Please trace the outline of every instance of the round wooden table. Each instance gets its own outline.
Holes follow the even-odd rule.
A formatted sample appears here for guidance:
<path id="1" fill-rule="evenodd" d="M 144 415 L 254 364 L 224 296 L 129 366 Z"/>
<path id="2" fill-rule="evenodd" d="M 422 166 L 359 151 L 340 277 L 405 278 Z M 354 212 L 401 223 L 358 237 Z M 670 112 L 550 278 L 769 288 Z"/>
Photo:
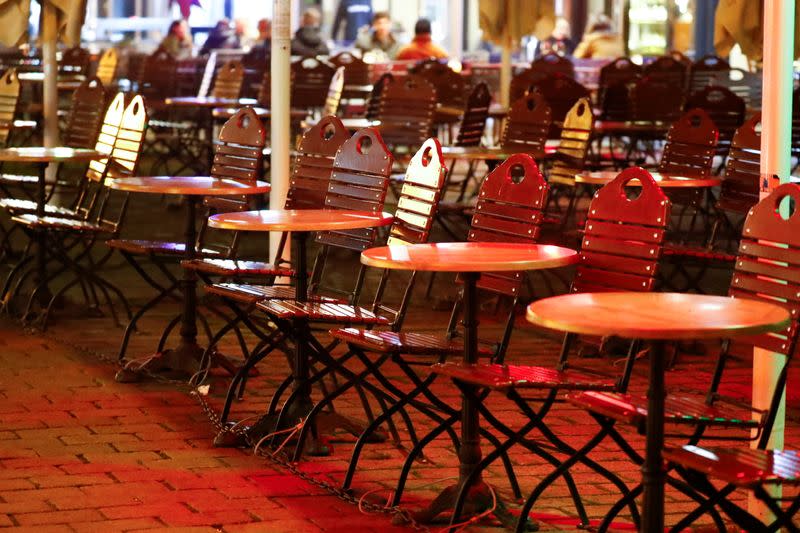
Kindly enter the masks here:
<path id="1" fill-rule="evenodd" d="M 642 480 L 644 491 L 641 528 L 643 532 L 664 531 L 664 491 L 665 477 L 662 454 L 664 439 L 664 406 L 665 390 L 664 381 L 665 345 L 667 341 L 694 339 L 718 339 L 757 334 L 784 329 L 789 323 L 790 317 L 787 309 L 766 302 L 718 296 L 676 293 L 612 293 L 571 294 L 538 300 L 528 307 L 527 318 L 532 323 L 562 332 L 601 336 L 615 335 L 625 338 L 649 340 L 651 345 L 645 458 L 642 468 Z"/>
<path id="2" fill-rule="evenodd" d="M 365 250 L 361 256 L 361 262 L 366 265 L 380 268 L 460 273 L 464 283 L 463 301 L 464 307 L 463 325 L 464 329 L 464 346 L 463 361 L 468 364 L 478 363 L 477 336 L 477 306 L 476 283 L 482 272 L 537 270 L 567 266 L 578 261 L 577 251 L 553 245 L 471 242 L 444 243 L 387 246 Z M 458 451 L 460 469 L 458 482 L 445 489 L 428 508 L 416 515 L 422 521 L 429 521 L 444 511 L 453 509 L 457 497 L 481 459 L 479 415 L 474 394 L 463 394 L 462 398 L 461 445 Z M 491 508 L 494 496 L 491 489 L 478 475 L 471 486 L 467 487 L 469 507 L 475 514 Z"/>
<path id="3" fill-rule="evenodd" d="M 117 179 L 110 180 L 108 184 L 110 188 L 122 191 L 138 193 L 183 195 L 186 200 L 185 246 L 184 259 L 189 260 L 195 259 L 197 234 L 196 221 L 197 204 L 203 196 L 243 195 L 262 194 L 270 191 L 270 184 L 262 181 L 244 182 L 228 179 L 219 179 L 207 176 L 185 177 L 152 176 Z M 181 288 L 183 293 L 181 318 L 180 339 L 176 347 L 156 354 L 143 369 L 152 372 L 167 369 L 191 376 L 197 371 L 203 350 L 197 343 L 197 302 L 196 291 L 197 277 L 195 271 L 190 269 L 182 269 Z M 126 328 L 122 345 L 123 353 L 135 326 L 135 319 Z M 134 378 L 130 375 L 130 371 L 120 370 L 116 378 L 121 381 L 128 381 Z M 162 294 L 155 297 L 160 300 Z M 148 303 L 142 308 L 148 308 Z"/>
<path id="4" fill-rule="evenodd" d="M 723 182 L 721 178 L 711 176 L 707 177 L 681 175 L 666 173 L 652 172 L 651 174 L 660 187 L 665 188 L 709 188 L 718 186 Z M 575 178 L 575 182 L 585 184 L 602 186 L 610 182 L 618 176 L 619 172 L 615 170 L 609 170 L 607 171 L 589 171 L 576 174 Z M 638 179 L 633 179 L 626 184 L 629 186 L 642 186 Z"/>
<path id="5" fill-rule="evenodd" d="M 104 156 L 101 152 L 91 149 L 63 147 L 17 147 L 0 149 L 0 162 L 17 163 L 24 163 L 36 165 L 38 170 L 38 177 L 36 197 L 36 217 L 45 217 L 46 191 L 46 169 L 50 164 L 74 162 L 87 162 Z M 42 283 L 46 283 L 46 229 L 42 227 L 35 228 L 36 234 L 37 247 L 36 254 L 38 279 Z M 37 290 L 40 302 L 45 303 L 50 297 L 46 285 L 43 290 Z"/>
<path id="6" fill-rule="evenodd" d="M 240 107 L 215 107 L 212 111 L 212 115 L 214 119 L 226 120 L 230 118 L 240 110 Z M 254 107 L 253 110 L 260 119 L 267 120 L 271 118 L 271 109 L 260 107 Z M 308 115 L 308 111 L 303 109 L 291 108 L 290 113 L 291 118 L 299 120 L 304 118 Z"/>
<path id="7" fill-rule="evenodd" d="M 671 123 L 655 121 L 625 121 L 603 120 L 597 120 L 594 124 L 594 134 L 634 135 L 637 134 L 644 135 L 666 135 L 671 126 Z"/>
<path id="8" fill-rule="evenodd" d="M 255 105 L 258 103 L 256 99 L 248 98 L 235 99 L 227 98 L 188 96 L 183 97 L 169 97 L 164 99 L 165 105 L 175 107 L 206 108 L 214 108 L 230 106 L 240 106 Z"/>
<path id="9" fill-rule="evenodd" d="M 300 302 L 307 302 L 308 276 L 306 242 L 310 232 L 346 230 L 387 226 L 393 222 L 393 216 L 388 213 L 377 213 L 368 211 L 313 209 L 299 210 L 268 210 L 225 213 L 209 216 L 209 226 L 214 228 L 244 231 L 271 232 L 291 231 L 291 258 L 295 284 L 295 299 Z M 269 427 L 271 431 L 281 431 L 297 420 L 306 418 L 314 405 L 311 399 L 309 347 L 310 330 L 308 322 L 303 316 L 291 320 L 295 345 L 294 360 L 291 371 L 293 390 L 300 391 L 290 403 L 285 404 L 272 423 L 252 425 L 248 436 L 256 442 L 264 436 L 260 428 Z M 317 441 L 308 444 L 315 449 L 323 450 Z"/>

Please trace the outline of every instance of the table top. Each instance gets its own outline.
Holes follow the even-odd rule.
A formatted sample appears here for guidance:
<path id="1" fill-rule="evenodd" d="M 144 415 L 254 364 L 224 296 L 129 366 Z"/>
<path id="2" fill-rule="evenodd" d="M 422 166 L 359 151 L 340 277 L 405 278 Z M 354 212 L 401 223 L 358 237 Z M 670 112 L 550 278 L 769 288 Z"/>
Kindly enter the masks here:
<path id="1" fill-rule="evenodd" d="M 542 156 L 556 151 L 556 147 L 546 147 L 544 152 L 526 150 L 522 148 L 518 149 L 513 148 L 472 146 L 463 147 L 453 146 L 446 146 L 441 148 L 443 156 L 465 160 L 504 160 L 517 153 L 526 153 L 530 155 L 535 159 L 540 159 Z"/>
<path id="2" fill-rule="evenodd" d="M 262 181 L 251 183 L 243 182 L 231 179 L 220 179 L 207 176 L 151 176 L 149 177 L 140 177 L 122 178 L 110 180 L 109 185 L 112 189 L 130 192 L 162 194 L 191 195 L 230 195 L 266 193 L 270 191 L 270 184 Z"/>
<path id="3" fill-rule="evenodd" d="M 653 172 L 651 174 L 660 187 L 665 188 L 702 188 L 719 186 L 723 179 L 716 177 L 705 177 L 681 175 Z M 610 182 L 618 176 L 619 172 L 614 170 L 607 171 L 581 172 L 575 176 L 575 182 L 596 185 L 604 185 Z M 633 186 L 641 186 L 641 182 L 637 179 L 633 179 L 626 185 Z"/>
<path id="4" fill-rule="evenodd" d="M 164 100 L 164 104 L 172 106 L 199 107 L 214 107 L 256 105 L 258 100 L 248 98 L 236 99 L 208 97 L 185 96 L 187 97 L 169 97 Z"/>
<path id="5" fill-rule="evenodd" d="M 0 161 L 9 162 L 41 163 L 60 162 L 71 162 L 87 161 L 104 156 L 101 152 L 91 149 L 63 147 L 16 147 L 0 149 Z"/>
<path id="6" fill-rule="evenodd" d="M 215 107 L 212 112 L 213 118 L 226 119 L 230 118 L 242 108 L 238 107 Z M 271 118 L 271 109 L 260 107 L 254 107 L 253 110 L 259 118 L 264 118 L 266 119 Z M 290 111 L 290 117 L 300 119 L 304 118 L 308 115 L 308 111 L 303 109 L 291 108 Z"/>
<path id="7" fill-rule="evenodd" d="M 554 245 L 483 242 L 455 242 L 453 243 L 436 243 L 405 245 L 395 245 L 372 248 L 361 253 L 361 261 L 364 265 L 390 269 L 453 272 L 480 272 L 530 270 L 553 268 L 572 264 L 578 261 L 577 251 Z"/>
<path id="8" fill-rule="evenodd" d="M 656 121 L 624 121 L 596 120 L 594 126 L 594 133 L 610 133 L 614 132 L 623 133 L 667 133 L 672 123 Z"/>
<path id="9" fill-rule="evenodd" d="M 392 223 L 393 217 L 390 213 L 375 213 L 368 211 L 345 210 L 309 209 L 300 210 L 265 210 L 217 214 L 209 217 L 209 226 L 216 228 L 243 231 L 299 231 L 303 232 L 318 231 L 328 231 L 367 228 L 386 226 Z"/>
<path id="10" fill-rule="evenodd" d="M 535 324 L 564 332 L 601 336 L 615 335 L 625 338 L 670 340 L 691 339 L 714 339 L 756 334 L 783 329 L 789 324 L 789 312 L 782 307 L 761 301 L 699 294 L 670 293 L 610 292 L 606 293 L 575 293 L 543 299 L 531 304 L 527 311 L 527 320 Z"/>

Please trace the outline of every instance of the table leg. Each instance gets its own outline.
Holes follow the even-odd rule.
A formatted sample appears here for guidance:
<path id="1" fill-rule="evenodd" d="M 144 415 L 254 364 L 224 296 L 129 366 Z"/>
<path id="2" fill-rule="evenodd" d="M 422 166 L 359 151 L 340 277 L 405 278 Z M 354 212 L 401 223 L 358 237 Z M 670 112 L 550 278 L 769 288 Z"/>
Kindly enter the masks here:
<path id="1" fill-rule="evenodd" d="M 664 496 L 665 472 L 662 454 L 664 439 L 664 404 L 666 392 L 664 383 L 665 345 L 664 341 L 652 341 L 650 355 L 650 369 L 648 399 L 648 414 L 646 424 L 646 454 L 642 469 L 642 480 L 644 491 L 641 528 L 643 532 L 659 532 L 664 530 Z"/>

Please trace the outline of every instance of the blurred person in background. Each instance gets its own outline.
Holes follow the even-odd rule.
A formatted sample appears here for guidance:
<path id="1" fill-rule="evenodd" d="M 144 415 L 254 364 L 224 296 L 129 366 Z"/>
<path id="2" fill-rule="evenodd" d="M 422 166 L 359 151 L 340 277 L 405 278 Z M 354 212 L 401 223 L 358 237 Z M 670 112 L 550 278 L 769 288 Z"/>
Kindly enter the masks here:
<path id="1" fill-rule="evenodd" d="M 563 18 L 558 18 L 550 35 L 537 43 L 534 55 L 534 59 L 551 52 L 563 56 L 572 56 L 576 46 L 574 42 L 571 38 L 571 28 L 569 22 Z"/>
<path id="2" fill-rule="evenodd" d="M 212 50 L 223 49 L 235 49 L 240 47 L 239 38 L 227 18 L 222 18 L 211 31 L 208 36 L 200 51 L 200 55 L 208 55 Z"/>
<path id="3" fill-rule="evenodd" d="M 172 22 L 169 27 L 168 32 L 164 39 L 159 43 L 159 48 L 165 50 L 169 55 L 178 60 L 186 59 L 192 56 L 193 46 L 190 29 L 186 20 L 180 19 Z"/>
<path id="4" fill-rule="evenodd" d="M 265 57 L 270 55 L 271 49 L 271 20 L 267 18 L 262 18 L 257 23 L 258 36 L 252 48 L 261 50 Z"/>
<path id="5" fill-rule="evenodd" d="M 321 15 L 318 9 L 310 7 L 303 12 L 301 25 L 296 32 L 291 42 L 291 55 L 307 56 L 328 55 L 330 50 L 322 37 L 320 29 Z"/>
<path id="6" fill-rule="evenodd" d="M 381 11 L 374 14 L 372 20 L 371 28 L 364 28 L 358 35 L 355 45 L 357 49 L 361 50 L 363 54 L 372 53 L 380 55 L 383 54 L 389 60 L 395 59 L 401 44 L 397 41 L 392 33 L 392 24 L 389 13 Z"/>
<path id="7" fill-rule="evenodd" d="M 589 24 L 581 42 L 579 43 L 574 52 L 574 57 L 579 58 L 614 59 L 624 55 L 624 49 L 622 41 L 619 35 L 614 31 L 612 23 L 609 17 L 604 14 L 599 14 L 594 16 L 592 21 Z"/>
<path id="8" fill-rule="evenodd" d="M 331 35 L 332 39 L 336 40 L 339 38 L 340 28 L 344 25 L 343 40 L 351 43 L 356 40 L 361 29 L 369 26 L 373 17 L 372 0 L 340 0 L 339 5 L 334 18 Z"/>
<path id="9" fill-rule="evenodd" d="M 441 59 L 448 57 L 448 53 L 442 48 L 431 41 L 431 24 L 428 19 L 422 18 L 416 22 L 414 31 L 415 35 L 412 42 L 401 48 L 396 57 L 397 60 L 421 60 L 431 58 Z"/>

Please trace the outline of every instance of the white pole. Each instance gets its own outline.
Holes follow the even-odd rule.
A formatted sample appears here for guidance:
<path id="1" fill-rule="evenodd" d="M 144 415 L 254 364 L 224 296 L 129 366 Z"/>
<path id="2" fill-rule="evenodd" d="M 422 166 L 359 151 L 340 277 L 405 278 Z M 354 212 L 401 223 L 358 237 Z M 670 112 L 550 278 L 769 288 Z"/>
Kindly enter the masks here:
<path id="1" fill-rule="evenodd" d="M 793 86 L 792 69 L 794 50 L 794 35 L 795 3 L 784 0 L 764 0 L 763 88 L 762 112 L 761 161 L 762 186 L 761 191 L 762 198 L 769 193 L 769 188 L 776 186 L 770 176 L 778 176 L 781 183 L 789 181 L 791 162 L 790 150 L 791 142 L 792 90 Z M 784 356 L 758 348 L 754 349 L 752 402 L 754 407 L 763 409 L 768 407 L 777 378 L 784 361 Z M 778 410 L 768 448 L 782 449 L 784 445 L 785 395 Z M 771 513 L 765 506 L 751 495 L 748 504 L 750 512 L 768 522 Z M 775 487 L 774 495 L 780 495 L 780 487 Z"/>
<path id="2" fill-rule="evenodd" d="M 270 170 L 271 191 L 270 196 L 270 209 L 282 209 L 287 195 L 290 172 L 290 88 L 291 0 L 273 0 L 273 19 L 271 49 L 271 98 L 270 143 L 271 147 Z M 276 231 L 270 234 L 270 258 L 277 249 L 280 236 Z"/>
<path id="3" fill-rule="evenodd" d="M 464 14 L 464 4 L 463 0 L 449 0 L 448 11 L 449 26 L 448 33 L 448 45 L 451 58 L 459 60 L 462 58 L 463 46 Z"/>
<path id="4" fill-rule="evenodd" d="M 56 54 L 57 32 L 57 14 L 56 9 L 50 1 L 45 1 L 42 6 L 41 25 L 40 31 L 42 47 L 42 60 L 44 77 L 43 84 L 43 115 L 44 125 L 43 134 L 44 146 L 53 147 L 59 144 L 58 118 L 57 63 Z"/>

